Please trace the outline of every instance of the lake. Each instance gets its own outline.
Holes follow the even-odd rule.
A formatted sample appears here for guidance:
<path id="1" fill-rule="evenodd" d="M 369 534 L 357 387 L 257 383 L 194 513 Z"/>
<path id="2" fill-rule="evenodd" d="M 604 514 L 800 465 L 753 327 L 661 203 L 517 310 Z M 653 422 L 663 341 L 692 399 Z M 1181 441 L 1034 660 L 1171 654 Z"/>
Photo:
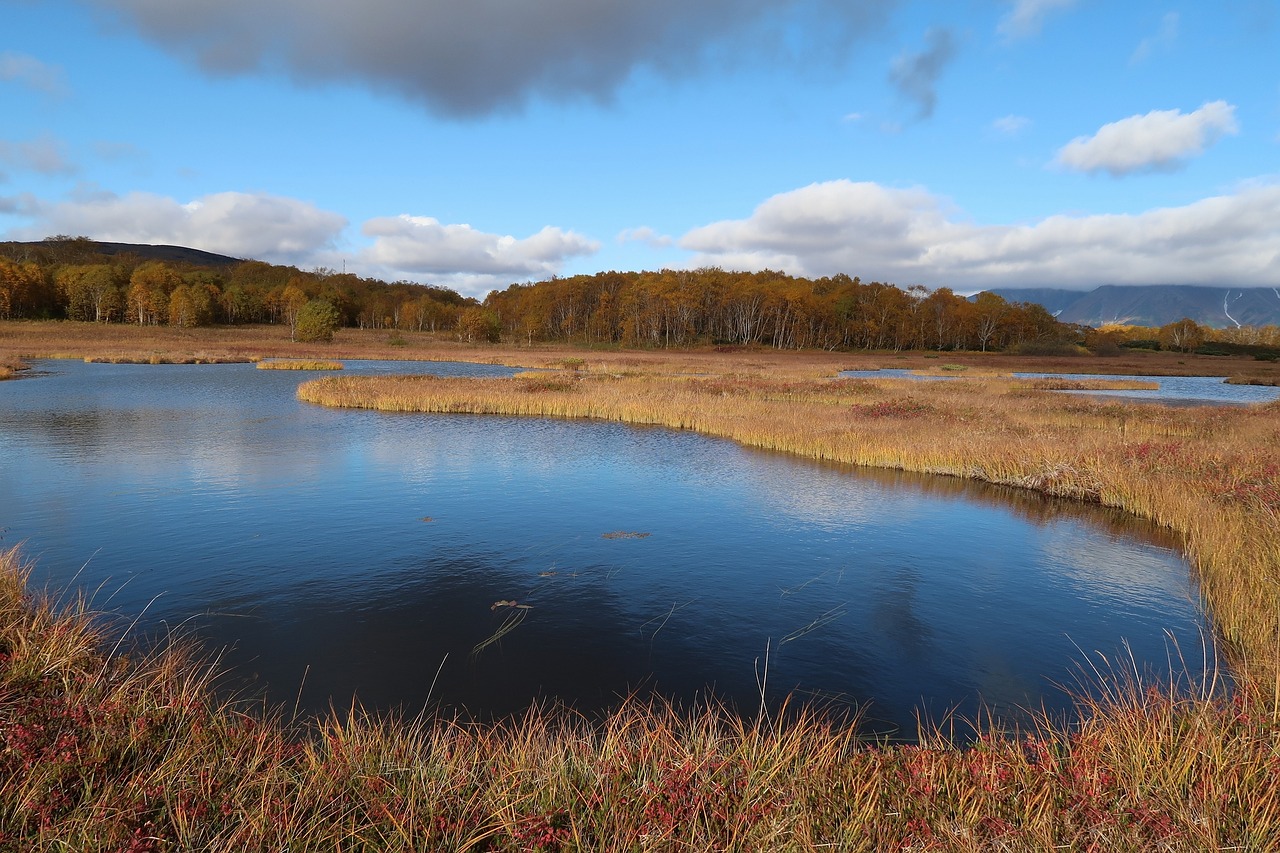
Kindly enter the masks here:
<path id="1" fill-rule="evenodd" d="M 509 715 L 540 699 L 561 699 L 585 711 L 607 708 L 628 692 L 657 692 L 686 703 L 711 694 L 754 710 L 767 667 L 767 698 L 775 705 L 786 695 L 864 709 L 869 730 L 891 735 L 912 735 L 916 712 L 975 714 L 979 700 L 1003 714 L 1029 704 L 1060 713 L 1070 706 L 1060 686 L 1075 684 L 1082 664 L 1129 650 L 1139 668 L 1167 674 L 1172 635 L 1194 666 L 1206 620 L 1176 538 L 1118 512 L 955 479 L 863 470 L 757 451 L 691 433 L 602 422 L 332 410 L 297 402 L 294 389 L 315 374 L 240 366 L 107 365 L 41 360 L 30 378 L 0 383 L 0 521 L 4 545 L 23 543 L 41 584 L 78 585 L 146 637 L 175 628 L 198 633 L 231 669 L 230 684 L 309 714 L 359 701 L 376 709 L 434 707 L 484 718 Z M 421 372 L 502 377 L 514 371 L 488 365 L 348 361 L 346 374 Z"/>

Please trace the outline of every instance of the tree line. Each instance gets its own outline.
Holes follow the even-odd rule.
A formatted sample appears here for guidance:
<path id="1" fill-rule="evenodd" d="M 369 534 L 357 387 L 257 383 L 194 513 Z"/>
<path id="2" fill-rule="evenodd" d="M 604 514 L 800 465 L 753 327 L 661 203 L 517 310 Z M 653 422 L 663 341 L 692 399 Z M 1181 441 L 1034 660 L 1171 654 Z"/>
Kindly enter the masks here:
<path id="1" fill-rule="evenodd" d="M 1056 345 L 1077 339 L 1078 329 L 1059 323 L 1039 304 L 1009 303 L 996 294 L 984 293 L 971 300 L 944 288 L 930 291 L 918 286 L 906 290 L 890 284 L 841 275 L 810 279 L 772 271 L 736 272 L 708 268 L 690 271 L 610 272 L 554 279 L 534 284 L 517 284 L 490 294 L 484 303 L 505 336 L 518 341 L 550 341 L 659 347 L 709 343 L 727 345 L 765 345 L 779 348 L 993 350 L 1031 344 Z"/>
<path id="2" fill-rule="evenodd" d="M 1158 347 L 1190 351 L 1209 343 L 1269 348 L 1280 344 L 1280 328 L 1213 330 L 1185 320 L 1158 330 L 1133 327 L 1088 328 L 1060 323 L 1037 303 L 1012 303 L 991 292 L 968 298 L 946 289 L 908 288 L 842 275 L 811 279 L 773 271 L 733 272 L 717 268 L 639 272 L 606 272 L 511 285 L 479 302 L 446 288 L 405 282 L 389 282 L 323 269 L 303 271 L 294 267 L 206 255 L 204 261 L 146 258 L 133 253 L 104 254 L 104 245 L 84 238 L 55 237 L 38 243 L 0 243 L 0 319 L 47 318 L 185 327 L 268 323 L 286 325 L 296 335 L 300 316 L 308 333 L 319 307 L 303 311 L 310 302 L 326 305 L 321 325 L 449 334 L 472 342 L 559 343 L 637 347 L 683 347 L 706 344 L 830 349 L 1067 351 L 1080 343 L 1098 351 L 1150 341 Z"/>
<path id="3" fill-rule="evenodd" d="M 477 302 L 446 288 L 403 282 L 390 283 L 329 270 L 308 271 L 257 261 L 238 261 L 216 266 L 144 258 L 128 253 L 106 256 L 95 250 L 94 241 L 74 238 L 31 243 L 0 244 L 0 319 L 62 319 L 187 327 L 227 324 L 277 323 L 296 328 L 299 313 L 309 301 L 323 301 L 334 308 L 340 326 L 423 331 L 452 331 L 467 308 L 478 309 Z"/>

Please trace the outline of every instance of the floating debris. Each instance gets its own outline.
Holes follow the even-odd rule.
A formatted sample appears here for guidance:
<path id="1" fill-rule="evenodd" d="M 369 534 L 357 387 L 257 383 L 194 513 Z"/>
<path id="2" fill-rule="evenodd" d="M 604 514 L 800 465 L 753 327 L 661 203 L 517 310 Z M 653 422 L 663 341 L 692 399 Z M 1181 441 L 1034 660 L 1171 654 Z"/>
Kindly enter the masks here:
<path id="1" fill-rule="evenodd" d="M 814 583 L 825 578 L 834 572 L 838 572 L 836 579 L 837 583 L 841 581 L 845 570 L 842 568 L 838 570 L 830 569 L 796 586 L 788 588 L 780 588 L 781 596 L 786 596 L 791 595 L 804 589 Z"/>
<path id="2" fill-rule="evenodd" d="M 673 604 L 669 611 L 664 615 L 659 617 L 655 617 L 640 626 L 640 631 L 642 635 L 645 628 L 651 624 L 661 619 L 661 624 L 654 631 L 649 638 L 651 642 L 668 622 L 672 615 L 694 603 L 698 599 L 692 599 L 681 605 Z"/>
<path id="3" fill-rule="evenodd" d="M 484 650 L 498 642 L 522 623 L 531 607 L 527 605 L 520 605 L 513 601 L 503 600 L 495 603 L 491 609 L 495 609 L 500 606 L 505 606 L 514 608 L 506 617 L 500 626 L 494 633 L 474 647 L 471 652 L 470 657 L 473 663 Z"/>
<path id="4" fill-rule="evenodd" d="M 847 601 L 821 615 L 805 626 L 783 637 L 779 644 L 781 645 L 799 638 L 837 620 L 847 614 Z"/>
<path id="5" fill-rule="evenodd" d="M 651 534 L 647 532 L 614 531 L 602 534 L 602 538 L 609 539 L 641 539 L 649 537 Z"/>
<path id="6" fill-rule="evenodd" d="M 429 516 L 425 516 L 420 519 L 421 522 L 430 523 L 434 521 L 433 517 Z"/>
<path id="7" fill-rule="evenodd" d="M 532 605 L 520 604 L 514 600 L 507 600 L 498 600 L 491 605 L 491 611 L 495 611 L 501 607 L 505 607 L 522 610 L 527 610 L 532 609 Z"/>

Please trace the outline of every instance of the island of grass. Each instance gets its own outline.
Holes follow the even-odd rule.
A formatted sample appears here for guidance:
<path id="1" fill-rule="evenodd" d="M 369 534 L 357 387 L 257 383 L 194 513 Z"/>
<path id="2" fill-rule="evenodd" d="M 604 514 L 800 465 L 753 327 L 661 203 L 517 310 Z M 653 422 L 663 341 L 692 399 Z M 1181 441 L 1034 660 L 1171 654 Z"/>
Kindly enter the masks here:
<path id="1" fill-rule="evenodd" d="M 270 359 L 259 361 L 256 365 L 257 369 L 282 370 L 333 371 L 345 369 L 343 363 L 339 361 L 307 359 Z"/>

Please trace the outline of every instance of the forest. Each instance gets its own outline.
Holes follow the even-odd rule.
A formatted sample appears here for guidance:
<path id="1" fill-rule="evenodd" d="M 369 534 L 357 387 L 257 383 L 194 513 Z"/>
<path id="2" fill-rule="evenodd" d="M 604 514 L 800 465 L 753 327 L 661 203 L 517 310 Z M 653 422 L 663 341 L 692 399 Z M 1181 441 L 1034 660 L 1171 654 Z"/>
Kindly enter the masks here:
<path id="1" fill-rule="evenodd" d="M 513 284 L 478 301 L 446 288 L 403 281 L 389 282 L 326 269 L 307 270 L 168 247 L 126 247 L 61 236 L 34 243 L 0 243 L 0 319 L 66 319 L 90 322 L 180 326 L 278 324 L 294 329 L 306 304 L 317 301 L 333 306 L 339 327 L 444 333 L 469 342 L 553 343 L 650 348 L 699 346 L 765 346 L 781 349 L 1063 352 L 1084 345 L 1097 352 L 1133 345 L 1191 351 L 1207 345 L 1274 348 L 1280 343 L 1280 328 L 1215 330 L 1185 320 L 1157 329 L 1118 327 L 1095 329 L 1059 322 L 1040 304 L 1012 302 L 988 291 L 969 298 L 945 288 L 903 287 L 843 275 L 811 279 L 773 271 L 733 272 L 717 268 L 600 273 Z"/>
<path id="2" fill-rule="evenodd" d="M 51 238 L 40 243 L 0 243 L 0 319 L 66 319 L 93 322 L 183 326 L 258 324 L 296 324 L 300 310 L 311 300 L 325 300 L 337 310 L 340 325 L 348 327 L 426 331 L 454 330 L 460 312 L 477 304 L 450 289 L 406 282 L 389 283 L 324 269 L 310 271 L 258 261 L 221 258 L 215 262 L 165 261 L 133 253 L 103 254 L 99 244 L 85 238 Z"/>
<path id="3" fill-rule="evenodd" d="M 689 271 L 609 272 L 514 286 L 490 294 L 484 305 L 502 321 L 501 333 L 515 340 L 544 340 L 646 347 L 687 346 L 700 343 L 727 345 L 765 345 L 783 349 L 878 349 L 993 350 L 1034 343 L 1051 345 L 1076 341 L 1080 330 L 1057 322 L 1043 307 L 1033 304 L 1011 304 L 995 294 L 984 293 L 971 300 L 943 288 L 931 291 L 919 286 L 904 290 L 889 283 L 863 281 L 846 275 L 809 279 L 772 271 L 730 272 L 715 267 Z"/>

